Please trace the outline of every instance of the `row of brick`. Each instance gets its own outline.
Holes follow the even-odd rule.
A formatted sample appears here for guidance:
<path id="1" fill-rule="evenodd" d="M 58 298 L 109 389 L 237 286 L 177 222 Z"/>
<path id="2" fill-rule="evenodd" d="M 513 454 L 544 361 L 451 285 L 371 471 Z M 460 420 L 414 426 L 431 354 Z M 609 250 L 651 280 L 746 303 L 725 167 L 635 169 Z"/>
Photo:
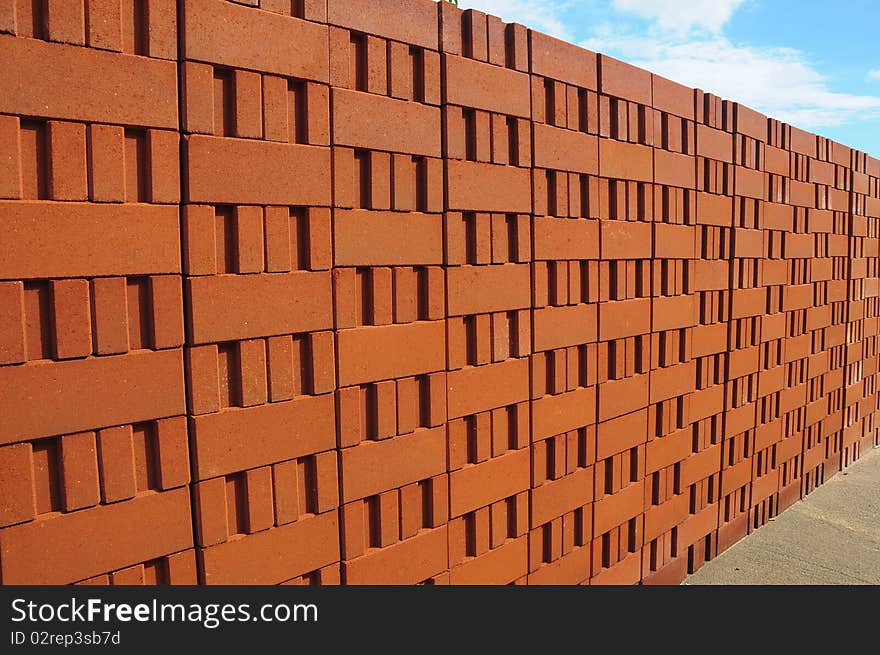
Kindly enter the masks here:
<path id="1" fill-rule="evenodd" d="M 0 577 L 4 583 L 637 583 L 674 583 L 880 442 L 876 421 L 880 161 L 732 103 L 484 14 L 426 0 L 386 2 L 381 12 L 364 0 L 29 3 L 0 1 L 0 80 L 0 219 L 10 236 L 0 266 Z"/>

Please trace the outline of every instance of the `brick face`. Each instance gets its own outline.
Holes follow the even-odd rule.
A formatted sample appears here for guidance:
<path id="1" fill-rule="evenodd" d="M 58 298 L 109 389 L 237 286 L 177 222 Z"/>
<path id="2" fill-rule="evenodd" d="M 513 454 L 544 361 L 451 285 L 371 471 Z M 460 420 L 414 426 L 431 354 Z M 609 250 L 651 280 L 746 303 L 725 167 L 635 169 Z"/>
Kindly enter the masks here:
<path id="1" fill-rule="evenodd" d="M 0 18 L 0 171 L 0 222 L 6 236 L 0 258 L 0 584 L 667 584 L 679 581 L 879 444 L 878 399 L 880 328 L 880 161 L 726 100 L 485 14 L 427 0 L 364 1 L 148 0 L 138 3 L 18 2 Z"/>

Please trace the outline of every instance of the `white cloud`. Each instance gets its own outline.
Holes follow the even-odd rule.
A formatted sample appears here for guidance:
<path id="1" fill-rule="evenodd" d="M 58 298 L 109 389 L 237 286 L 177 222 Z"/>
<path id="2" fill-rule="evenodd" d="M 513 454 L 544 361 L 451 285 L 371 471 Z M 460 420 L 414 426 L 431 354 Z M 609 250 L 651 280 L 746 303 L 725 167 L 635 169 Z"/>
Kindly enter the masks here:
<path id="1" fill-rule="evenodd" d="M 880 69 L 869 70 L 866 76 L 868 80 L 873 81 L 880 81 Z"/>
<path id="2" fill-rule="evenodd" d="M 670 32 L 686 32 L 694 28 L 703 28 L 713 32 L 719 32 L 735 12 L 746 0 L 613 0 L 612 5 L 615 10 L 632 13 L 642 18 L 654 21 L 660 29 Z"/>
<path id="3" fill-rule="evenodd" d="M 459 5 L 462 9 L 476 9 L 501 18 L 506 22 L 515 22 L 559 38 L 570 41 L 574 40 L 574 36 L 562 18 L 562 13 L 571 3 L 563 0 L 460 0 Z"/>
<path id="4" fill-rule="evenodd" d="M 733 42 L 721 34 L 706 32 L 686 34 L 665 32 L 658 24 L 646 34 L 624 33 L 606 24 L 595 29 L 593 37 L 582 43 L 584 47 L 612 55 L 679 82 L 740 102 L 770 116 L 807 129 L 835 126 L 880 116 L 880 97 L 834 92 L 829 87 L 829 79 L 814 68 L 801 51 L 778 47 L 757 47 Z"/>
<path id="5" fill-rule="evenodd" d="M 474 8 L 573 42 L 586 33 L 591 36 L 580 44 L 595 51 L 607 53 L 677 81 L 743 103 L 772 117 L 809 129 L 835 126 L 880 117 L 880 97 L 831 91 L 829 78 L 818 71 L 802 51 L 781 47 L 759 47 L 732 41 L 723 34 L 724 26 L 748 0 L 609 0 L 609 11 L 596 10 L 595 16 L 605 22 L 574 24 L 569 20 L 575 9 L 584 7 L 581 0 L 460 0 L 461 8 Z M 649 21 L 648 28 L 633 32 L 631 21 L 615 20 L 627 14 Z M 868 79 L 880 81 L 879 69 L 868 72 Z"/>

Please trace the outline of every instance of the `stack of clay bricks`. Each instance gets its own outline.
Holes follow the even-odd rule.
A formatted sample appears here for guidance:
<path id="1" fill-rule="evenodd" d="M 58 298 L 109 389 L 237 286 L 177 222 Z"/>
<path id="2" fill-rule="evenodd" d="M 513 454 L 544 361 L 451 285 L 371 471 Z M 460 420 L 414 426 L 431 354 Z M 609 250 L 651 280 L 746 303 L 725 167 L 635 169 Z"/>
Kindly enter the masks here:
<path id="1" fill-rule="evenodd" d="M 534 147 L 532 182 L 534 197 L 532 285 L 533 351 L 531 357 L 532 459 L 529 581 L 540 584 L 561 580 L 589 580 L 594 547 L 592 525 L 596 492 L 598 356 L 599 256 L 598 190 L 598 107 L 596 59 L 584 50 L 533 32 L 531 36 L 531 99 Z"/>
<path id="2" fill-rule="evenodd" d="M 90 2 L 87 15 L 82 2 L 1 2 L 0 9 L 0 253 L 0 579 L 3 583 L 194 584 L 199 581 L 192 535 L 190 465 L 184 381 L 184 343 L 179 210 L 180 196 L 177 62 L 177 15 L 175 2 L 153 0 L 141 3 Z"/>
<path id="3" fill-rule="evenodd" d="M 533 423 L 530 387 L 532 353 L 532 185 L 531 180 L 532 146 L 531 103 L 527 29 L 478 12 L 463 13 L 451 6 L 443 6 L 440 40 L 446 186 L 445 192 L 446 336 L 449 508 L 448 545 L 450 584 L 526 582 L 528 570 L 559 559 L 566 550 L 585 544 L 576 509 L 552 503 L 559 495 L 549 483 L 578 465 L 567 459 L 566 438 L 564 430 L 536 408 Z M 531 495 L 532 480 L 536 486 L 546 482 L 548 486 Z M 539 497 L 535 512 L 529 512 L 532 495 Z M 545 387 L 538 380 L 535 392 L 543 397 Z M 532 425 L 540 432 L 534 443 L 530 437 Z"/>
<path id="4" fill-rule="evenodd" d="M 795 391 L 798 380 L 784 380 L 786 341 L 783 331 L 782 296 L 785 285 L 780 244 L 765 199 L 765 170 L 767 119 L 738 104 L 712 97 L 715 130 L 711 137 L 723 137 L 727 156 L 717 170 L 723 175 L 714 191 L 727 197 L 726 203 L 733 208 L 731 243 L 731 292 L 725 396 L 725 414 L 720 482 L 719 532 L 716 545 L 719 553 L 747 534 L 753 523 L 753 516 L 775 516 L 779 482 L 775 452 L 782 431 L 781 396 Z"/>
<path id="5" fill-rule="evenodd" d="M 755 319 L 756 337 L 751 342 L 758 345 L 757 393 L 758 402 L 754 436 L 752 509 L 747 520 L 749 530 L 757 529 L 801 496 L 803 440 L 808 417 L 809 377 L 824 357 L 810 358 L 809 336 L 805 335 L 806 323 L 812 320 L 815 324 L 830 325 L 830 314 L 822 308 L 811 313 L 812 297 L 809 270 L 814 248 L 813 237 L 807 234 L 805 210 L 793 208 L 789 202 L 791 186 L 788 176 L 792 169 L 791 155 L 779 145 L 776 131 L 788 127 L 771 120 L 769 130 L 766 119 L 748 120 L 753 115 L 746 113 L 737 116 L 737 148 L 747 144 L 749 155 L 758 161 L 752 168 L 763 172 L 765 191 L 762 199 L 752 206 L 749 221 L 754 232 L 746 232 L 742 223 L 736 229 L 738 249 L 745 248 L 749 233 L 755 235 L 754 272 L 744 271 L 738 275 L 753 275 L 754 283 L 766 293 L 764 315 Z M 814 228 L 817 224 L 814 216 L 810 223 Z"/>
<path id="6" fill-rule="evenodd" d="M 290 3 L 280 13 L 216 0 L 186 0 L 182 5 L 180 68 L 183 183 L 182 228 L 187 328 L 186 359 L 193 479 L 193 522 L 203 584 L 311 582 L 339 583 L 339 481 L 335 414 L 337 379 L 332 270 L 330 103 L 326 11 L 306 2 L 291 15 Z"/>
<path id="7" fill-rule="evenodd" d="M 878 181 L 880 170 L 877 160 L 871 160 L 861 153 L 841 148 L 852 160 L 850 183 L 853 189 L 850 195 L 852 228 L 849 240 L 849 262 L 850 270 L 847 302 L 849 310 L 846 341 L 845 402 L 843 444 L 841 466 L 847 466 L 858 458 L 865 451 L 880 444 L 876 412 L 878 399 L 877 372 L 878 337 L 880 330 L 878 323 L 878 276 L 878 239 L 880 227 L 880 187 Z"/>
<path id="8" fill-rule="evenodd" d="M 866 219 L 866 234 L 863 243 L 863 254 L 866 259 L 866 267 L 869 279 L 864 283 L 865 309 L 865 330 L 863 336 L 864 345 L 863 358 L 863 375 L 865 379 L 873 378 L 874 382 L 866 382 L 863 396 L 867 399 L 873 393 L 875 401 L 866 403 L 861 421 L 863 426 L 860 443 L 860 451 L 867 452 L 872 447 L 880 447 L 880 422 L 876 413 L 880 408 L 880 363 L 876 357 L 880 352 L 880 161 L 860 153 L 853 152 L 853 156 L 864 157 L 869 184 L 868 192 L 864 197 L 854 196 L 854 215 L 859 215 L 862 210 Z"/>
<path id="9" fill-rule="evenodd" d="M 443 221 L 444 173 L 442 154 L 441 80 L 436 7 L 431 3 L 395 3 L 381 9 L 364 0 L 328 2 L 333 196 L 333 284 L 336 336 L 341 556 L 343 581 L 348 584 L 403 584 L 432 580 L 448 573 L 450 477 L 447 468 L 447 356 Z"/>
<path id="10" fill-rule="evenodd" d="M 880 446 L 880 424 L 877 413 L 880 408 L 880 368 L 877 357 L 880 352 L 880 161 L 853 150 L 852 155 L 857 164 L 854 169 L 867 175 L 867 194 L 855 190 L 852 196 L 852 210 L 854 223 L 864 217 L 865 233 L 862 239 L 851 238 L 851 243 L 861 246 L 859 255 L 865 259 L 866 276 L 862 288 L 864 311 L 863 329 L 860 335 L 862 341 L 861 362 L 861 379 L 847 380 L 847 384 L 862 383 L 861 398 L 853 397 L 860 407 L 860 416 L 854 420 L 862 426 L 846 437 L 851 444 L 858 440 L 858 445 L 853 448 L 854 454 L 860 455 L 874 447 Z"/>
<path id="11" fill-rule="evenodd" d="M 880 337 L 880 161 L 729 101 L 489 15 L 430 0 L 68 0 L 0 0 L 0 483 L 0 584 L 674 584 L 879 444 L 878 391 Z"/>
<path id="12" fill-rule="evenodd" d="M 784 438 L 779 445 L 782 452 L 784 486 L 792 485 L 781 494 L 779 509 L 783 509 L 796 499 L 794 477 L 800 469 L 802 494 L 808 492 L 839 470 L 843 420 L 843 368 L 846 338 L 849 234 L 849 194 L 834 187 L 849 185 L 850 171 L 838 174 L 833 163 L 819 159 L 820 144 L 828 155 L 829 145 L 837 149 L 838 160 L 842 148 L 788 125 L 770 120 L 766 153 L 768 188 L 765 221 L 787 269 L 780 301 L 785 320 L 784 362 L 786 367 L 785 394 L 791 398 L 799 385 L 806 384 L 806 396 L 800 393 L 788 401 L 782 396 L 779 409 L 786 415 Z M 786 442 L 799 431 L 802 435 L 802 462 L 794 460 Z"/>
<path id="13" fill-rule="evenodd" d="M 708 377 L 699 364 L 698 336 L 702 326 L 700 289 L 712 289 L 697 283 L 704 278 L 696 267 L 703 241 L 697 219 L 697 181 L 695 164 L 697 115 L 693 90 L 652 74 L 650 101 L 644 109 L 646 142 L 653 143 L 654 183 L 645 201 L 654 238 L 651 266 L 651 324 L 648 433 L 644 503 L 645 533 L 641 577 L 648 583 L 676 583 L 688 572 L 688 560 L 704 552 L 708 517 L 713 531 L 715 526 L 713 486 L 717 484 L 719 454 L 713 439 L 718 434 L 711 417 L 716 412 L 701 413 L 698 392 L 713 383 L 707 382 L 717 368 L 710 363 Z M 711 324 L 717 319 L 706 315 L 707 330 L 720 334 Z M 704 510 L 712 502 L 711 518 Z"/>

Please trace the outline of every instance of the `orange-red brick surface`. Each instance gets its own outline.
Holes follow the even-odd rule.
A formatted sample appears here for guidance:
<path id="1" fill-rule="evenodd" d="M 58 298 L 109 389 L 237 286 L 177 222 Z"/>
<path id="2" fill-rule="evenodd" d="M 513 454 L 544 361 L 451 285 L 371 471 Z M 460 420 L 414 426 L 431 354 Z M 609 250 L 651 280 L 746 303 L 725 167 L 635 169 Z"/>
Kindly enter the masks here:
<path id="1" fill-rule="evenodd" d="M 63 2 L 0 1 L 0 584 L 674 584 L 879 444 L 878 389 L 880 338 L 880 161 L 747 108 L 480 12 L 426 0 L 73 0 Z"/>

